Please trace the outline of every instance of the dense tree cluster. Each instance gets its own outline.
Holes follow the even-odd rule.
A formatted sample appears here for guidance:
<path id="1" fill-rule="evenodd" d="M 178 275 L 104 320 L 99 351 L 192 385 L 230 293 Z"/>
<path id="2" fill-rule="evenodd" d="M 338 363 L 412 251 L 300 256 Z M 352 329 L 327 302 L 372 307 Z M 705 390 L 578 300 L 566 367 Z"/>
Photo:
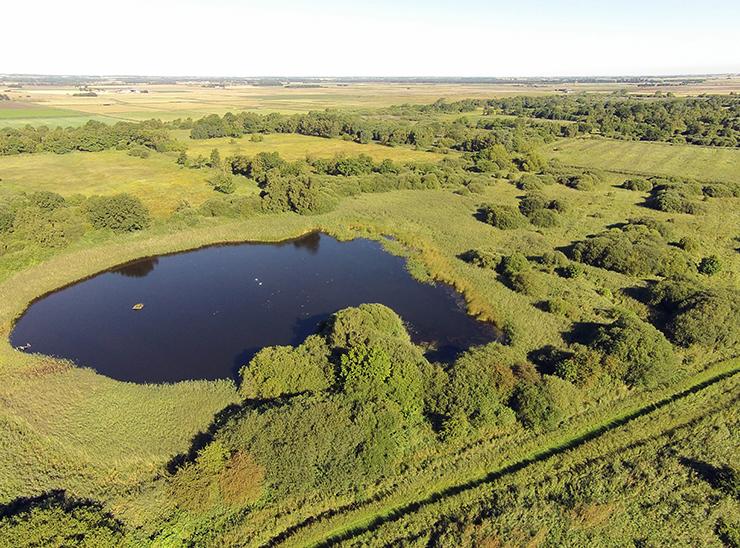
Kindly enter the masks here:
<path id="1" fill-rule="evenodd" d="M 23 128 L 8 128 L 0 129 L 0 155 L 9 155 L 25 153 L 48 152 L 62 154 L 74 151 L 94 152 L 111 149 L 140 151 L 144 148 L 161 152 L 175 149 L 176 145 L 162 123 L 158 121 L 150 121 L 137 123 L 121 122 L 111 125 L 89 120 L 86 124 L 77 128 L 58 128 L 50 129 L 45 126 L 37 127 L 27 126 Z"/>
<path id="2" fill-rule="evenodd" d="M 733 96 L 719 96 L 684 98 L 648 98 L 610 97 L 582 94 L 574 96 L 517 96 L 486 101 L 486 106 L 490 111 L 519 116 L 527 116 L 552 120 L 567 120 L 577 123 L 578 133 L 597 133 L 610 137 L 651 141 L 663 141 L 704 145 L 734 147 L 740 146 L 740 98 Z"/>

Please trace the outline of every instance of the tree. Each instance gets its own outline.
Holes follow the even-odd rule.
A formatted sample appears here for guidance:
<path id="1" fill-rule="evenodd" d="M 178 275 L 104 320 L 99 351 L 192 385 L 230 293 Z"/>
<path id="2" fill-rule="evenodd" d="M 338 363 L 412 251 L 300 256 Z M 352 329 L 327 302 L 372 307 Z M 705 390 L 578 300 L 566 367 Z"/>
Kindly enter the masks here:
<path id="1" fill-rule="evenodd" d="M 138 198 L 125 193 L 110 196 L 93 197 L 89 199 L 86 208 L 88 217 L 93 227 L 100 229 L 110 229 L 117 232 L 125 232 L 141 230 L 147 228 L 151 222 L 149 212 Z"/>

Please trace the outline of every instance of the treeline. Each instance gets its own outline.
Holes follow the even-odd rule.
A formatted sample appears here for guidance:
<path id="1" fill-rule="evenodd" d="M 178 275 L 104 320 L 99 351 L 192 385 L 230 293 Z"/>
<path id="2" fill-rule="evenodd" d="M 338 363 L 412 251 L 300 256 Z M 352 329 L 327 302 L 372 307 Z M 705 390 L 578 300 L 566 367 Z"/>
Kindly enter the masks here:
<path id="1" fill-rule="evenodd" d="M 690 98 L 648 98 L 604 97 L 592 95 L 552 96 L 537 97 L 521 96 L 489 100 L 484 104 L 489 112 L 498 112 L 509 115 L 531 117 L 552 120 L 564 120 L 578 122 L 578 131 L 582 133 L 599 133 L 608 137 L 650 141 L 662 141 L 713 146 L 734 147 L 740 146 L 740 98 L 733 96 L 717 96 Z"/>
<path id="2" fill-rule="evenodd" d="M 51 129 L 45 126 L 38 127 L 8 128 L 0 129 L 0 155 L 11 155 L 25 153 L 50 152 L 61 154 L 77 151 L 95 152 L 112 149 L 125 150 L 141 147 L 154 151 L 163 152 L 177 149 L 177 145 L 162 122 L 155 120 L 136 123 L 121 122 L 111 125 L 91 120 L 77 128 L 57 128 Z"/>
<path id="3" fill-rule="evenodd" d="M 290 133 L 328 138 L 345 138 L 360 143 L 374 142 L 390 146 L 411 145 L 421 148 L 435 148 L 466 150 L 471 142 L 484 138 L 487 131 L 511 132 L 515 130 L 521 135 L 520 139 L 536 137 L 547 142 L 564 133 L 560 124 L 535 125 L 509 120 L 487 120 L 477 124 L 464 119 L 448 122 L 430 120 L 414 121 L 406 119 L 362 115 L 330 110 L 291 115 L 284 115 L 276 113 L 261 115 L 252 112 L 228 113 L 223 116 L 210 115 L 195 121 L 187 119 L 173 121 L 172 126 L 191 130 L 192 139 L 203 139 L 225 137 L 238 137 L 245 134 L 268 133 Z"/>

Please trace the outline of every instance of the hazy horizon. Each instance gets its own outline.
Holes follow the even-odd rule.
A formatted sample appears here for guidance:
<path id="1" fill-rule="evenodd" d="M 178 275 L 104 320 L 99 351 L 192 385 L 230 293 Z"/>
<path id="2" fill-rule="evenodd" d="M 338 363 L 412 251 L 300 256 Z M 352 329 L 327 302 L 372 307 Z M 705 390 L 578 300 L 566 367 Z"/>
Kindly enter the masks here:
<path id="1" fill-rule="evenodd" d="M 500 1 L 464 0 L 454 3 L 445 0 L 359 3 L 319 0 L 310 4 L 296 0 L 253 1 L 215 0 L 100 2 L 73 0 L 63 3 L 42 0 L 36 3 L 14 4 L 5 7 L 6 20 L 15 22 L 4 30 L 5 43 L 18 45 L 13 53 L 0 62 L 0 73 L 59 75 L 145 75 L 211 77 L 230 74 L 245 77 L 330 75 L 337 77 L 374 74 L 389 77 L 455 77 L 524 78 L 584 75 L 580 77 L 702 75 L 740 72 L 740 49 L 735 33 L 740 24 L 740 3 L 721 0 L 698 3 L 660 0 L 646 4 L 635 0 L 626 0 L 618 5 L 570 0 L 545 3 L 535 0 L 512 3 Z"/>

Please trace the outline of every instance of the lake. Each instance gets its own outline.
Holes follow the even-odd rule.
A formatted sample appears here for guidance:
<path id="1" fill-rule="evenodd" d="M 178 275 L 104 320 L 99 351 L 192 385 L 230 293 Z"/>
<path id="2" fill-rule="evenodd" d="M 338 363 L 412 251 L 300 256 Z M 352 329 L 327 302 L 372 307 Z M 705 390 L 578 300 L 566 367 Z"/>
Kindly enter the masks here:
<path id="1" fill-rule="evenodd" d="M 387 253 L 378 242 L 363 239 L 341 242 L 325 234 L 313 233 L 294 240 L 277 243 L 250 243 L 212 246 L 192 251 L 143 259 L 107 271 L 47 295 L 32 303 L 16 324 L 11 334 L 11 344 L 26 351 L 66 358 L 112 378 L 140 383 L 174 382 L 189 379 L 235 378 L 239 368 L 250 360 L 260 348 L 273 345 L 298 345 L 337 310 L 365 303 L 381 303 L 390 307 L 404 320 L 415 343 L 429 346 L 428 359 L 447 362 L 469 347 L 497 340 L 500 335 L 493 326 L 466 315 L 463 299 L 448 285 L 419 283 L 406 271 L 404 259 Z M 145 305 L 140 311 L 132 308 L 138 303 Z"/>

